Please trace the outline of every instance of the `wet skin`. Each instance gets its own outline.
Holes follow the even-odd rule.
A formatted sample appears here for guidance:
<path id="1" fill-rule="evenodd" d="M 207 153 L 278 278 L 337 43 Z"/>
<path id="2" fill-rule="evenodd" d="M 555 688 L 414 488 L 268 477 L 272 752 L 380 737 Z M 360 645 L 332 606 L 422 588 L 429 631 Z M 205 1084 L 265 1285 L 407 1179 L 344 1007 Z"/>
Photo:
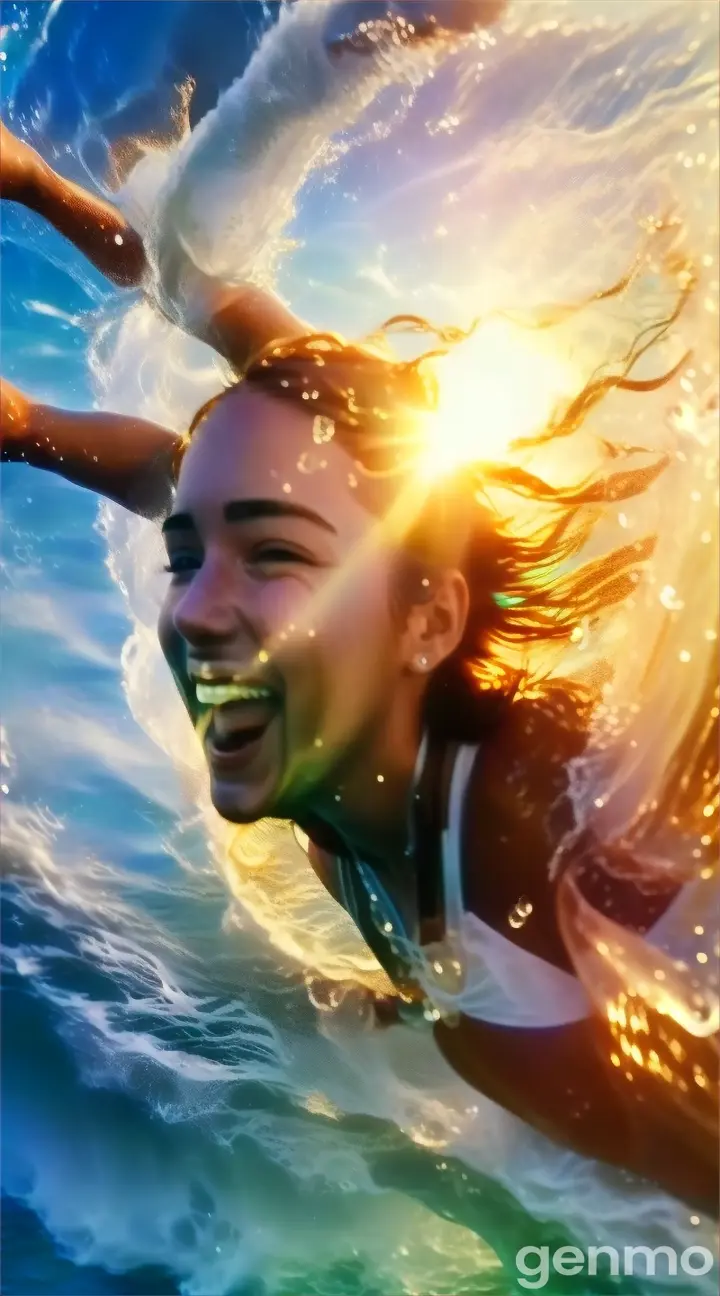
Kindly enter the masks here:
<path id="1" fill-rule="evenodd" d="M 161 642 L 188 708 L 202 735 L 215 808 L 228 820 L 248 823 L 266 815 L 294 820 L 309 829 L 318 819 L 360 850 L 369 841 L 380 864 L 394 856 L 400 863 L 388 879 L 396 901 L 414 890 L 414 873 L 402 851 L 426 678 L 413 669 L 419 650 L 434 666 L 456 645 L 465 614 L 455 575 L 446 573 L 435 602 L 395 615 L 392 592 L 397 550 L 355 487 L 356 465 L 336 441 L 318 447 L 313 440 L 313 419 L 301 409 L 248 388 L 238 388 L 219 402 L 196 431 L 182 466 L 174 508 L 165 528 L 171 575 L 160 623 Z M 713 1152 L 689 1151 L 684 1127 L 671 1137 L 669 1116 L 655 1085 L 622 1085 L 608 1061 L 610 1044 L 595 1018 L 550 1030 L 517 1030 L 464 1019 L 454 1029 L 438 1022 L 435 1038 L 451 1065 L 472 1085 L 567 1147 L 643 1174 L 702 1209 L 714 1209 L 716 1174 Z M 515 708 L 516 721 L 485 747 L 482 769 L 471 798 L 479 828 L 465 864 L 466 904 L 483 919 L 498 887 L 515 896 L 515 876 L 526 878 L 529 857 L 538 889 L 535 911 L 554 914 L 554 898 L 547 895 L 547 866 L 554 844 L 546 839 L 546 806 L 562 791 L 564 761 L 558 752 L 558 787 L 545 788 L 552 741 L 540 743 L 535 758 L 528 746 L 524 708 Z M 197 686 L 221 686 L 232 680 L 258 695 L 213 706 L 197 698 Z M 521 769 L 534 814 L 518 818 L 516 769 Z M 334 890 L 332 858 L 312 862 L 329 889 Z M 384 963 L 383 937 L 364 923 L 363 933 Z"/>
<path id="2" fill-rule="evenodd" d="M 312 416 L 292 405 L 246 387 L 224 396 L 195 432 L 181 469 L 173 512 L 165 524 L 170 582 L 160 620 L 160 641 L 203 740 L 211 777 L 212 802 L 225 818 L 244 823 L 269 815 L 302 820 L 309 804 L 332 820 L 343 798 L 380 802 L 410 779 L 418 746 L 423 679 L 411 668 L 423 626 L 412 616 L 403 624 L 393 614 L 390 588 L 396 552 L 354 485 L 357 468 L 340 444 L 314 444 Z M 201 675 L 210 683 L 236 680 L 267 694 L 210 708 L 196 697 Z"/>

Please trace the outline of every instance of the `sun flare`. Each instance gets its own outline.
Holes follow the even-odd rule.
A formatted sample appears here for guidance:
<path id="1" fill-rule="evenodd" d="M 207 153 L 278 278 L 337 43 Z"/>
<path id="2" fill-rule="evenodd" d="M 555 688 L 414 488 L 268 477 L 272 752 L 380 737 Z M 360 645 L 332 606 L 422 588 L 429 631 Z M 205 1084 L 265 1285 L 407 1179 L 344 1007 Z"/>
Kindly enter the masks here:
<path id="1" fill-rule="evenodd" d="M 423 475 L 429 478 L 451 472 L 467 463 L 495 461 L 504 457 L 514 440 L 537 433 L 548 422 L 558 402 L 580 388 L 582 381 L 567 357 L 560 356 L 544 336 L 526 331 L 506 320 L 493 320 L 476 330 L 471 337 L 435 362 L 440 391 L 438 408 L 431 417 L 427 448 L 423 464 Z"/>

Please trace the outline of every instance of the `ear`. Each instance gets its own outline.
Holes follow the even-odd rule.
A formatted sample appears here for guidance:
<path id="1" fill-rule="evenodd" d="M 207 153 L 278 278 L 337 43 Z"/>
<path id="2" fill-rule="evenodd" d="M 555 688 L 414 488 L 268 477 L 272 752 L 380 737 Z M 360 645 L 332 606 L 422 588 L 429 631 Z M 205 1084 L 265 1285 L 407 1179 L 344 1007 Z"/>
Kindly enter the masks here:
<path id="1" fill-rule="evenodd" d="M 409 611 L 403 638 L 403 658 L 406 669 L 414 673 L 430 673 L 455 651 L 462 640 L 468 618 L 470 597 L 467 582 L 463 574 L 457 569 L 447 569 L 436 574 L 427 601 L 412 605 Z"/>

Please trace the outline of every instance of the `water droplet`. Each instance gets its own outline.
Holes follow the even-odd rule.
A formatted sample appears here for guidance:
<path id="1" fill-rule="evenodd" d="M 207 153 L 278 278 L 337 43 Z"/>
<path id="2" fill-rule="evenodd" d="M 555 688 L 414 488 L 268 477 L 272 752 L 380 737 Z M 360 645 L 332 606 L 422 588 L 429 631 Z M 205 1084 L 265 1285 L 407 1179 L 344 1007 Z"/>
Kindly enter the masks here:
<path id="1" fill-rule="evenodd" d="M 313 439 L 316 444 L 325 444 L 331 441 L 335 434 L 335 423 L 333 419 L 323 415 L 317 415 L 313 422 Z"/>
<path id="2" fill-rule="evenodd" d="M 297 463 L 298 470 L 307 475 L 314 473 L 326 466 L 326 461 L 319 459 L 317 453 L 311 452 L 304 452 L 300 457 Z"/>
<path id="3" fill-rule="evenodd" d="M 512 928 L 517 929 L 522 928 L 533 910 L 533 906 L 530 900 L 525 897 L 521 897 L 515 905 L 508 918 L 509 924 Z"/>
<path id="4" fill-rule="evenodd" d="M 683 600 L 678 598 L 676 590 L 670 585 L 665 585 L 660 594 L 660 602 L 666 609 L 671 611 L 682 610 L 684 604 Z"/>

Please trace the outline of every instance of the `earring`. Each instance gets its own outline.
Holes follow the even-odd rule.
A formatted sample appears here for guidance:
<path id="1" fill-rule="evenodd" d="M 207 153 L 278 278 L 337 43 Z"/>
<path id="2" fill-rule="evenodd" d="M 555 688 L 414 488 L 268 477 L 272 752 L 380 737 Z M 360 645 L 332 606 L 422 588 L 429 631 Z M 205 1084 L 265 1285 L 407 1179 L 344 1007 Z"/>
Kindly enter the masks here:
<path id="1" fill-rule="evenodd" d="M 430 665 L 429 659 L 424 655 L 420 655 L 415 658 L 415 663 L 416 669 L 422 672 L 427 671 Z"/>

